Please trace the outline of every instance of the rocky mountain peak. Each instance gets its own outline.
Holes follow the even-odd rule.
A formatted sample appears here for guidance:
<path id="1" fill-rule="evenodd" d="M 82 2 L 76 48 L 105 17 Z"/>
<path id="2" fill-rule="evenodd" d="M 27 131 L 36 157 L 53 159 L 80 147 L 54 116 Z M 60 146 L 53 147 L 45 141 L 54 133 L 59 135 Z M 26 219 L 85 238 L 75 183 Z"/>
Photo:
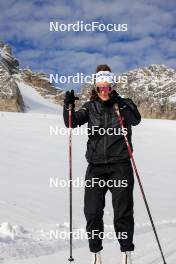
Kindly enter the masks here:
<path id="1" fill-rule="evenodd" d="M 18 73 L 19 69 L 19 63 L 16 58 L 12 55 L 12 51 L 10 46 L 2 42 L 0 42 L 0 111 L 13 111 L 17 112 L 25 110 L 24 109 L 24 105 L 20 91 L 17 85 L 13 76 L 14 74 Z"/>
<path id="2" fill-rule="evenodd" d="M 143 117 L 148 118 L 157 118 L 176 119 L 176 70 L 169 68 L 164 65 L 151 64 L 147 67 L 143 67 L 123 73 L 119 76 L 117 76 L 119 81 L 114 87 L 121 96 L 132 98 L 137 105 Z M 57 104 L 62 105 L 65 91 L 57 87 L 50 83 L 48 75 L 41 72 L 33 71 L 31 68 L 19 69 L 19 62 L 14 56 L 10 46 L 0 41 L 0 111 L 23 111 L 24 107 L 20 93 L 15 80 L 21 81 L 31 86 L 35 89 L 45 98 Z M 90 99 L 90 97 L 93 86 L 89 84 L 84 84 L 79 94 L 80 100 L 76 103 L 76 107 L 78 107 Z"/>
<path id="3" fill-rule="evenodd" d="M 138 106 L 141 113 L 143 117 L 148 118 L 157 118 L 176 119 L 176 71 L 167 67 L 164 65 L 151 64 L 150 66 L 137 69 L 131 70 L 118 76 L 120 81 L 115 85 L 115 89 L 123 96 L 132 98 Z M 80 95 L 80 103 L 82 104 L 87 101 L 90 97 L 92 86 L 87 84 L 83 86 Z M 126 77 L 126 81 L 121 81 L 124 76 Z"/>

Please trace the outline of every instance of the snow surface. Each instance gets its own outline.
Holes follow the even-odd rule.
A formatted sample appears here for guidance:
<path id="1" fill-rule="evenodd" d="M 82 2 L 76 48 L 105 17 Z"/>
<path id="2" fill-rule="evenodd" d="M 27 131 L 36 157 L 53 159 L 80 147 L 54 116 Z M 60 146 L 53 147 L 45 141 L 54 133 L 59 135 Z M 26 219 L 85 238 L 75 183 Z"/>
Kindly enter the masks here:
<path id="1" fill-rule="evenodd" d="M 62 108 L 55 105 L 42 98 L 33 88 L 22 83 L 18 83 L 27 107 L 26 113 L 12 113 L 0 112 L 0 144 L 1 148 L 0 169 L 0 180 L 1 184 L 0 201 L 0 263 L 11 264 L 45 264 L 68 263 L 69 251 L 69 239 L 56 239 L 49 235 L 51 230 L 60 232 L 69 230 L 69 209 L 68 188 L 50 188 L 50 178 L 68 179 L 68 137 L 60 135 L 50 135 L 50 126 L 60 128 L 64 127 L 62 115 Z M 175 152 L 176 121 L 166 120 L 152 120 L 146 119 L 138 126 L 133 128 L 133 135 L 134 153 L 146 194 L 168 264 L 176 264 L 176 207 L 175 203 L 176 197 L 175 191 L 176 181 L 175 173 L 176 169 Z M 134 240 L 136 248 L 133 254 L 134 264 L 159 264 L 163 263 L 157 246 L 138 186 L 136 181 L 134 194 L 135 198 L 135 235 Z M 84 178 L 86 167 L 85 152 L 87 136 L 73 136 L 73 178 Z M 73 229 L 85 232 L 85 220 L 83 212 L 83 206 L 84 188 L 73 188 Z M 104 249 L 102 253 L 104 262 L 110 264 L 120 263 L 121 256 L 117 240 L 110 240 L 104 239 Z M 76 264 L 90 264 L 91 258 L 88 247 L 88 240 L 74 240 L 74 248 L 73 253 Z M 105 231 L 113 231 L 113 214 L 110 193 L 107 193 L 105 214 L 104 218 L 105 226 Z"/>
<path id="2" fill-rule="evenodd" d="M 25 103 L 26 108 L 26 112 L 35 113 L 48 113 L 57 114 L 58 112 L 61 113 L 61 107 L 48 101 L 41 96 L 37 91 L 30 86 L 19 81 L 17 83 L 20 90 Z"/>

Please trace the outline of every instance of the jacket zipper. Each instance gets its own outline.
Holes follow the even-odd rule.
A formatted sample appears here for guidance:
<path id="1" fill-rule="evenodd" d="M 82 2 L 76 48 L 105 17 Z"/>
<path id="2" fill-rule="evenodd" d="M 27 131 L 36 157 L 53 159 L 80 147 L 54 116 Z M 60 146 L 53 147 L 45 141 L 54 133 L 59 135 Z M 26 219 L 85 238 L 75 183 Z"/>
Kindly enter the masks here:
<path id="1" fill-rule="evenodd" d="M 105 132 L 104 139 L 104 153 L 105 163 L 107 163 L 107 135 Z M 105 129 L 107 129 L 107 113 L 105 110 Z"/>

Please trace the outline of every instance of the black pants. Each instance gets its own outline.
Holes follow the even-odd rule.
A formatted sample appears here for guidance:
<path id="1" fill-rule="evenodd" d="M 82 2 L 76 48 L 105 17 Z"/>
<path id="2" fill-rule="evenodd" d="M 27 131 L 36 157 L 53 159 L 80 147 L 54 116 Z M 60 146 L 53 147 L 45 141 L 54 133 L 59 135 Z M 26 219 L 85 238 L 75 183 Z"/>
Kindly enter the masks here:
<path id="1" fill-rule="evenodd" d="M 114 227 L 116 235 L 120 244 L 120 248 L 122 252 L 127 251 L 134 251 L 133 237 L 134 229 L 133 206 L 133 192 L 134 182 L 133 171 L 132 166 L 130 160 L 129 162 L 121 163 L 107 164 L 99 165 L 89 164 L 87 168 L 85 179 L 88 186 L 85 186 L 84 207 L 84 212 L 86 219 L 87 223 L 86 228 L 89 240 L 89 247 L 91 252 L 97 252 L 103 249 L 102 244 L 102 237 L 98 235 L 95 235 L 97 231 L 92 235 L 94 230 L 98 230 L 98 233 L 104 232 L 103 216 L 104 212 L 105 202 L 105 195 L 108 189 L 109 189 L 112 195 L 112 202 L 114 213 Z M 125 239 L 119 238 L 119 233 L 123 235 L 125 231 L 127 235 Z M 99 178 L 94 181 L 94 187 L 92 181 L 93 178 Z M 102 182 L 106 182 L 105 186 L 103 186 Z M 115 182 L 114 186 L 111 185 Z M 92 185 L 90 186 L 90 181 Z M 123 184 L 126 182 L 128 184 Z"/>

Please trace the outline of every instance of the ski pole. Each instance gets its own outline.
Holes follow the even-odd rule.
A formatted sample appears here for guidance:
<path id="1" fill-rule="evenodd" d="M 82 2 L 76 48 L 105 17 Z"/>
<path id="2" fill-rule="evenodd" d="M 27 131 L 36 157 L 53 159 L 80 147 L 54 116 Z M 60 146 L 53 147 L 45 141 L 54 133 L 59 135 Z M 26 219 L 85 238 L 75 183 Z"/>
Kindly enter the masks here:
<path id="1" fill-rule="evenodd" d="M 69 262 L 74 261 L 74 258 L 72 256 L 72 238 L 73 240 L 72 233 L 72 106 L 73 105 L 69 104 L 69 135 L 69 183 L 70 181 L 69 196 L 70 208 L 69 212 L 70 216 L 70 232 L 69 236 L 70 244 L 70 256 L 68 260 Z"/>
<path id="2" fill-rule="evenodd" d="M 124 133 L 124 138 L 127 146 L 130 158 L 132 162 L 133 168 L 135 172 L 139 185 L 143 198 L 147 211 L 152 227 L 155 235 L 156 239 L 161 255 L 164 262 L 164 264 L 166 264 L 166 262 L 161 245 L 159 239 L 155 226 L 150 210 L 146 197 L 142 184 L 137 168 L 136 163 L 134 159 L 131 147 L 128 140 L 127 136 Z M 122 119 L 118 105 L 119 104 L 115 104 L 115 109 L 119 123 L 120 123 L 121 129 L 124 129 L 123 119 Z"/>

